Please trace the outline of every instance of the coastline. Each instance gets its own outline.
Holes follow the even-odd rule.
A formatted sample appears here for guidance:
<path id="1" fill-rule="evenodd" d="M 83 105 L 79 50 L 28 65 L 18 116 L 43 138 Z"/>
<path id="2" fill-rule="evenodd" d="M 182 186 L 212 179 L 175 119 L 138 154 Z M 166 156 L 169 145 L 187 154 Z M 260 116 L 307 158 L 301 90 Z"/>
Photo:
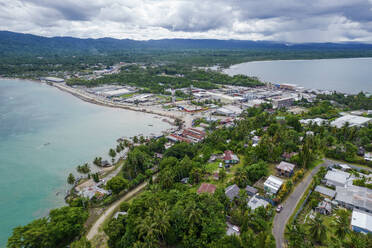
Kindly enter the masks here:
<path id="1" fill-rule="evenodd" d="M 94 104 L 102 106 L 117 108 L 121 108 L 123 109 L 152 114 L 173 119 L 180 118 L 180 117 L 174 115 L 168 114 L 163 111 L 159 111 L 151 110 L 147 108 L 143 107 L 136 107 L 120 103 L 115 103 L 99 99 L 85 92 L 84 93 L 64 84 L 58 83 L 51 83 L 50 85 L 62 91 L 69 93 L 78 98 L 84 101 Z"/>
<path id="2" fill-rule="evenodd" d="M 160 111 L 148 108 L 148 106 L 141 107 L 137 107 L 121 103 L 116 103 L 99 99 L 93 95 L 86 92 L 82 92 L 72 87 L 68 86 L 64 83 L 47 83 L 40 80 L 34 79 L 28 79 L 9 77 L 1 77 L 0 75 L 0 80 L 19 80 L 30 81 L 35 83 L 44 84 L 54 87 L 62 91 L 70 94 L 86 102 L 102 106 L 114 108 L 119 108 L 128 110 L 133 111 L 146 113 L 155 115 L 168 118 L 175 120 L 176 119 L 184 119 L 184 116 L 180 115 L 173 115 L 164 111 Z M 175 124 L 168 120 L 167 121 L 171 126 Z"/>

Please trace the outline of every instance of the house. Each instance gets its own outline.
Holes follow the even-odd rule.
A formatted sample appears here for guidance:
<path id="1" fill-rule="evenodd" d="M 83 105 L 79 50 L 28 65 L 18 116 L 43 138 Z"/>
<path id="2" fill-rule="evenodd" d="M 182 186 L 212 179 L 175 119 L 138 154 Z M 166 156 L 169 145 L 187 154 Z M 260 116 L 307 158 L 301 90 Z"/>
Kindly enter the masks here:
<path id="1" fill-rule="evenodd" d="M 367 152 L 369 153 L 365 153 L 364 158 L 366 161 L 372 161 L 372 152 Z"/>
<path id="2" fill-rule="evenodd" d="M 186 177 L 181 179 L 181 183 L 186 184 L 188 184 L 189 180 L 189 177 Z"/>
<path id="3" fill-rule="evenodd" d="M 293 152 L 288 153 L 290 152 L 285 152 L 282 154 L 282 158 L 286 161 L 290 161 L 290 159 L 294 156 L 298 154 L 299 153 Z"/>
<path id="4" fill-rule="evenodd" d="M 239 163 L 239 159 L 238 156 L 234 154 L 231 150 L 228 150 L 224 152 L 224 156 L 223 159 L 226 165 L 227 164 L 235 164 Z"/>
<path id="5" fill-rule="evenodd" d="M 327 122 L 327 120 L 320 118 L 316 118 L 314 119 L 304 119 L 300 120 L 300 123 L 305 125 L 314 124 L 318 124 L 316 125 L 320 126 L 325 123 Z"/>
<path id="6" fill-rule="evenodd" d="M 162 159 L 163 158 L 163 154 L 159 153 L 154 152 L 156 153 L 154 153 L 154 158 Z"/>
<path id="7" fill-rule="evenodd" d="M 269 178 L 264 182 L 264 190 L 269 193 L 272 194 L 276 194 L 278 192 L 281 187 L 284 181 L 279 178 L 271 175 L 271 176 L 267 177 Z"/>
<path id="8" fill-rule="evenodd" d="M 110 167 L 111 166 L 109 162 L 107 160 L 103 160 L 102 162 L 101 160 L 101 167 Z"/>
<path id="9" fill-rule="evenodd" d="M 85 198 L 88 198 L 89 200 L 95 197 L 98 199 L 102 199 L 104 196 L 112 194 L 111 193 L 111 192 L 101 188 L 96 185 L 88 187 L 82 189 L 79 193 L 79 195 Z"/>
<path id="10" fill-rule="evenodd" d="M 115 214 L 113 218 L 116 219 L 120 216 L 122 215 L 126 215 L 129 213 L 125 212 L 119 212 L 115 213 Z"/>
<path id="11" fill-rule="evenodd" d="M 350 173 L 345 172 L 341 170 L 335 169 L 331 169 L 333 170 L 329 170 L 325 176 L 324 179 L 326 181 L 326 185 L 331 186 L 335 186 L 333 187 L 340 186 L 344 186 L 347 184 L 351 184 L 353 178 L 352 178 Z"/>
<path id="12" fill-rule="evenodd" d="M 275 167 L 279 175 L 284 176 L 290 177 L 293 173 L 295 166 L 294 164 L 283 161 Z"/>
<path id="13" fill-rule="evenodd" d="M 255 188 L 251 186 L 247 185 L 245 189 L 246 191 L 249 196 L 253 196 L 257 194 L 258 192 L 259 191 Z"/>
<path id="14" fill-rule="evenodd" d="M 230 200 L 230 201 L 234 200 L 235 197 L 238 197 L 240 189 L 236 184 L 235 184 L 228 186 L 225 190 L 225 194 Z"/>
<path id="15" fill-rule="evenodd" d="M 368 188 L 364 187 L 361 187 L 353 185 L 350 185 L 346 186 L 336 186 L 336 194 L 335 201 L 336 201 L 342 206 L 349 209 L 356 209 L 364 211 L 370 213 L 372 213 L 372 190 Z"/>
<path id="16" fill-rule="evenodd" d="M 367 234 L 368 233 L 372 233 L 372 214 L 357 210 L 354 209 L 352 213 L 351 224 L 352 230 L 356 232 L 359 232 Z"/>
<path id="17" fill-rule="evenodd" d="M 338 165 L 342 171 L 346 171 L 351 169 L 351 167 L 346 164 L 338 164 Z"/>
<path id="18" fill-rule="evenodd" d="M 214 194 L 215 190 L 216 190 L 216 186 L 212 184 L 204 183 L 203 182 L 197 191 L 198 194 L 205 193 L 209 193 Z"/>
<path id="19" fill-rule="evenodd" d="M 254 196 L 249 200 L 247 204 L 250 209 L 253 210 L 254 210 L 259 207 L 263 207 L 266 208 L 266 206 L 270 204 L 270 203 L 262 198 L 257 196 L 256 194 L 255 196 Z"/>
<path id="20" fill-rule="evenodd" d="M 360 127 L 365 126 L 372 122 L 372 118 L 362 117 L 363 116 L 350 115 L 348 114 L 338 118 L 332 122 L 331 121 L 331 126 L 333 126 L 339 128 L 343 127 L 347 122 L 349 126 L 350 127 Z"/>
<path id="21" fill-rule="evenodd" d="M 240 232 L 239 227 L 232 224 L 228 222 L 226 222 L 227 226 L 226 236 L 227 235 L 229 236 L 234 235 L 238 235 L 236 236 L 240 235 Z"/>
<path id="22" fill-rule="evenodd" d="M 252 144 L 253 146 L 257 146 L 260 140 L 260 137 L 258 136 L 254 136 L 252 139 Z"/>
<path id="23" fill-rule="evenodd" d="M 321 214 L 328 215 L 330 215 L 332 212 L 332 207 L 331 203 L 330 203 L 326 201 L 321 201 L 315 209 L 315 210 Z"/>
<path id="24" fill-rule="evenodd" d="M 332 199 L 335 197 L 336 193 L 336 191 L 330 189 L 320 185 L 316 186 L 316 187 L 314 191 L 319 193 L 324 196 L 329 198 Z"/>

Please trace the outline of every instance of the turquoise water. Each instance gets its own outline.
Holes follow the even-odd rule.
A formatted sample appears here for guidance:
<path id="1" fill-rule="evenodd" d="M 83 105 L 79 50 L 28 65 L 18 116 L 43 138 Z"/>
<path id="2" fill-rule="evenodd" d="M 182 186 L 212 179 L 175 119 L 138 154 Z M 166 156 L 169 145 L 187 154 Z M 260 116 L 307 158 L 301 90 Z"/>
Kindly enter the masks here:
<path id="1" fill-rule="evenodd" d="M 250 62 L 234 65 L 225 71 L 228 75 L 242 74 L 259 77 L 261 80 L 276 83 L 290 83 L 310 89 L 334 90 L 346 93 L 358 93 L 361 91 L 372 93 L 372 58 L 353 58 L 351 59 L 333 59 L 311 60 L 288 60 L 268 61 Z"/>
<path id="2" fill-rule="evenodd" d="M 32 82 L 17 80 L 0 80 L 0 239 L 0 247 L 5 247 L 6 241 L 15 226 L 23 225 L 38 217 L 46 215 L 50 209 L 64 204 L 63 197 L 67 188 L 66 179 L 69 172 L 75 171 L 76 165 L 86 162 L 92 161 L 95 156 L 107 156 L 108 149 L 116 146 L 116 139 L 123 136 L 131 136 L 141 133 L 148 135 L 152 133 L 160 134 L 161 130 L 169 128 L 168 124 L 148 114 L 99 106 L 85 102 L 55 88 L 50 86 Z M 57 191 L 62 194 L 56 195 Z"/>

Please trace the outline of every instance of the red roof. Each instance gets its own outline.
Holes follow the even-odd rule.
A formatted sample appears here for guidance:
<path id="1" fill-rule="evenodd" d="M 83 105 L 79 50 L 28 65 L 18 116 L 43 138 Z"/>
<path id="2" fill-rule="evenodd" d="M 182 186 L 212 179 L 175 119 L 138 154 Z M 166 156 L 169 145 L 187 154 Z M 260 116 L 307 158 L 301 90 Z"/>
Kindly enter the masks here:
<path id="1" fill-rule="evenodd" d="M 205 193 L 209 193 L 214 194 L 215 190 L 216 190 L 216 186 L 212 184 L 204 183 L 202 183 L 197 192 L 198 194 Z"/>
<path id="2" fill-rule="evenodd" d="M 224 160 L 232 160 L 232 158 L 233 152 L 230 150 L 228 150 L 224 152 Z"/>

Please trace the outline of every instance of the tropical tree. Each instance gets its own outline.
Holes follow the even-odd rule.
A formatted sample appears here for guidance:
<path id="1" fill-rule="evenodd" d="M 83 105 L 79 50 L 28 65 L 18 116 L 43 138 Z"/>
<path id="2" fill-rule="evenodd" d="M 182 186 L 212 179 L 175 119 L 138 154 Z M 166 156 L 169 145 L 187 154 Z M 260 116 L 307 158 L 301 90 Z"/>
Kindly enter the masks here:
<path id="1" fill-rule="evenodd" d="M 73 185 L 75 182 L 75 178 L 73 174 L 71 173 L 70 173 L 67 179 L 67 183 L 71 185 Z"/>
<path id="2" fill-rule="evenodd" d="M 70 247 L 73 248 L 90 248 L 92 247 L 90 242 L 84 237 L 79 240 L 75 241 L 72 243 L 71 243 Z"/>
<path id="3" fill-rule="evenodd" d="M 112 159 L 112 164 L 114 164 L 116 154 L 117 154 L 115 150 L 111 148 L 109 151 L 109 155 Z"/>
<path id="4" fill-rule="evenodd" d="M 341 209 L 337 211 L 336 217 L 333 222 L 332 224 L 335 229 L 335 234 L 338 238 L 342 240 L 350 233 L 349 222 L 349 216 L 347 211 L 343 209 Z"/>
<path id="5" fill-rule="evenodd" d="M 317 214 L 314 219 L 310 219 L 309 228 L 309 234 L 313 241 L 319 244 L 321 244 L 325 239 L 326 241 L 327 236 L 326 231 L 327 233 L 327 229 L 323 222 L 323 218 L 318 214 Z"/>
<path id="6" fill-rule="evenodd" d="M 93 164 L 95 164 L 97 166 L 101 166 L 102 158 L 100 157 L 95 157 L 94 162 L 93 160 Z"/>
<path id="7" fill-rule="evenodd" d="M 77 172 L 84 174 L 88 174 L 91 170 L 88 164 L 88 163 L 83 164 L 85 165 L 78 165 L 77 168 Z"/>
<path id="8" fill-rule="evenodd" d="M 128 186 L 128 180 L 125 179 L 119 176 L 115 176 L 107 182 L 107 188 L 113 192 L 115 194 L 117 194 Z"/>

